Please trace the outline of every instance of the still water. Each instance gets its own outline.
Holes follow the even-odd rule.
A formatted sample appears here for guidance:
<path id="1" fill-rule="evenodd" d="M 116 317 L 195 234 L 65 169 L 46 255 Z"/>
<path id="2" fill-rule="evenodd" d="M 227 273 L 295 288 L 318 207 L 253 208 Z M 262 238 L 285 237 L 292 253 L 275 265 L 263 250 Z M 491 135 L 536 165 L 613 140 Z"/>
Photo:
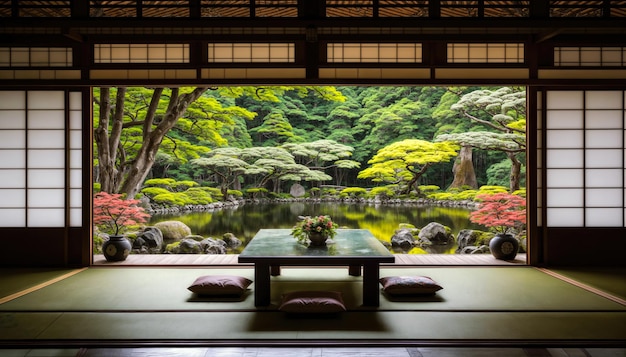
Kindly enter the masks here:
<path id="1" fill-rule="evenodd" d="M 456 238 L 461 229 L 482 228 L 470 222 L 468 218 L 471 211 L 463 208 L 402 206 L 390 205 L 373 205 L 326 203 L 298 203 L 254 204 L 246 204 L 234 209 L 226 209 L 209 212 L 200 212 L 181 215 L 160 215 L 151 217 L 151 224 L 167 220 L 177 220 L 183 222 L 191 228 L 192 233 L 206 237 L 221 238 L 224 233 L 232 233 L 243 242 L 242 248 L 230 253 L 239 253 L 248 241 L 252 239 L 259 229 L 266 228 L 291 228 L 300 216 L 329 215 L 342 228 L 367 229 L 380 240 L 389 242 L 392 236 L 401 223 L 411 224 L 418 228 L 422 228 L 431 222 L 437 222 L 449 227 Z M 457 245 L 433 246 L 425 251 L 418 248 L 413 249 L 409 254 L 454 254 Z"/>

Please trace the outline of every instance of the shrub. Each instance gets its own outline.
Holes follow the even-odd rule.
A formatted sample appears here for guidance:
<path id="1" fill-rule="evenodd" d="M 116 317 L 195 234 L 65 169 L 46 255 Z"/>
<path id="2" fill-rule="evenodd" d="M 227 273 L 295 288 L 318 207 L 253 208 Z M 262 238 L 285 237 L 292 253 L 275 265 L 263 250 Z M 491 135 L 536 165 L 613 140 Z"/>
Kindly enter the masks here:
<path id="1" fill-rule="evenodd" d="M 343 189 L 340 194 L 343 198 L 345 194 L 349 197 L 358 197 L 363 196 L 367 194 L 367 190 L 365 188 L 357 187 L 350 187 Z"/>
<path id="2" fill-rule="evenodd" d="M 159 187 L 167 189 L 171 191 L 172 185 L 176 182 L 174 179 L 170 178 L 158 178 L 154 179 L 150 179 L 145 181 L 144 184 L 145 187 Z"/>
<path id="3" fill-rule="evenodd" d="M 470 221 L 490 228 L 497 233 L 508 233 L 510 228 L 523 226 L 526 222 L 526 202 L 525 198 L 507 193 L 498 193 L 494 194 L 482 194 L 476 196 L 476 200 L 481 202 L 479 210 L 473 211 L 470 215 Z"/>
<path id="4" fill-rule="evenodd" d="M 185 191 L 190 188 L 199 186 L 199 184 L 194 181 L 188 180 L 184 181 L 176 181 L 171 184 L 172 191 L 181 192 Z"/>
<path id="5" fill-rule="evenodd" d="M 146 187 L 141 190 L 141 194 L 142 193 L 151 198 L 158 195 L 171 193 L 170 191 L 164 188 L 158 187 Z"/>
<path id="6" fill-rule="evenodd" d="M 395 192 L 388 187 L 374 187 L 369 191 L 368 196 L 372 197 L 381 196 L 386 198 L 393 197 L 394 193 Z"/>
<path id="7" fill-rule="evenodd" d="M 171 206 L 185 206 L 189 202 L 188 198 L 183 195 L 171 192 L 155 195 L 152 200 L 158 203 Z"/>
<path id="8" fill-rule="evenodd" d="M 209 204 L 213 202 L 211 195 L 206 191 L 199 188 L 191 188 L 186 191 L 182 193 L 187 197 L 188 201 L 195 205 L 205 205 Z"/>
<path id="9" fill-rule="evenodd" d="M 141 201 L 133 199 L 124 200 L 121 194 L 110 194 L 105 192 L 101 192 L 94 195 L 93 206 L 93 220 L 95 224 L 105 229 L 113 231 L 114 236 L 131 226 L 146 222 L 150 215 L 146 213 L 142 207 L 137 206 Z"/>

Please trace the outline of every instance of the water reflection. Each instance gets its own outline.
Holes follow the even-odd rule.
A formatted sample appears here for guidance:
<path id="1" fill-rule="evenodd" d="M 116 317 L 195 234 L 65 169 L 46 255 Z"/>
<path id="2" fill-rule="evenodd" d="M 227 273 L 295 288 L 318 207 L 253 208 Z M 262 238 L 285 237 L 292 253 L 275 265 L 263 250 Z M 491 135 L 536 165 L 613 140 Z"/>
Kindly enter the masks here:
<path id="1" fill-rule="evenodd" d="M 307 215 L 311 216 L 325 214 L 330 215 L 342 228 L 367 229 L 379 240 L 389 242 L 394 232 L 401 223 L 408 223 L 421 228 L 432 222 L 437 222 L 449 227 L 456 238 L 460 230 L 470 228 L 482 229 L 481 227 L 471 223 L 468 218 L 470 210 L 456 207 L 425 207 L 390 205 L 370 205 L 326 203 L 299 203 L 255 204 L 247 204 L 235 209 L 226 209 L 209 212 L 199 212 L 182 215 L 161 215 L 152 217 L 150 224 L 167 220 L 178 220 L 191 227 L 192 233 L 208 237 L 220 238 L 225 233 L 232 233 L 244 243 L 241 249 L 232 253 L 239 253 L 250 239 L 256 234 L 259 229 L 268 228 L 291 228 L 300 216 Z M 446 245 L 442 246 L 432 246 L 427 252 L 417 248 L 413 249 L 410 253 L 454 254 L 457 245 Z"/>

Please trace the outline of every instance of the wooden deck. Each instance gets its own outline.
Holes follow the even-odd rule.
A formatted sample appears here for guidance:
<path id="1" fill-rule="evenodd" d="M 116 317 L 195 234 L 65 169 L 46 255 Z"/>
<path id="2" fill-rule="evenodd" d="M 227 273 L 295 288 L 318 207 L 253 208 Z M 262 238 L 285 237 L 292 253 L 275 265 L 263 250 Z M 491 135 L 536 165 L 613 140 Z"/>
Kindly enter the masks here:
<path id="1" fill-rule="evenodd" d="M 103 255 L 94 255 L 93 266 L 236 266 L 253 266 L 250 264 L 242 264 L 238 263 L 238 255 L 233 254 L 221 255 L 210 255 L 168 254 L 154 255 L 132 254 L 124 261 L 120 262 L 107 262 Z M 526 254 L 518 254 L 515 260 L 509 261 L 496 260 L 491 254 L 463 255 L 418 255 L 394 254 L 396 262 L 392 264 L 381 264 L 385 265 L 408 266 L 420 265 L 418 266 L 457 266 L 461 265 L 478 266 L 526 265 Z"/>

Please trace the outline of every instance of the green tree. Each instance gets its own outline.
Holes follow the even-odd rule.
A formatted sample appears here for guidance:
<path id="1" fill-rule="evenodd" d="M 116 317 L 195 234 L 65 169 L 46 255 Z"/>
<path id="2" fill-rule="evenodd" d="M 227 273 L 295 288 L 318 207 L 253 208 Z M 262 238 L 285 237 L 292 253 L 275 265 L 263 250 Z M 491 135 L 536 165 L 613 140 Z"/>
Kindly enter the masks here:
<path id="1" fill-rule="evenodd" d="M 325 171 L 329 169 L 333 169 L 336 184 L 339 185 L 344 176 L 345 170 L 352 169 L 360 167 L 360 163 L 356 161 L 347 159 L 351 156 L 354 149 L 350 146 L 340 144 L 332 140 L 317 140 L 317 141 L 306 143 L 288 143 L 281 146 L 293 155 L 297 162 L 306 166 L 313 170 Z"/>
<path id="2" fill-rule="evenodd" d="M 238 182 L 241 175 L 247 172 L 249 165 L 239 157 L 243 149 L 235 148 L 219 148 L 213 150 L 207 154 L 207 157 L 200 158 L 192 160 L 191 164 L 197 175 L 212 175 L 216 176 L 220 187 L 220 191 L 224 200 L 228 200 L 228 189 Z"/>
<path id="3" fill-rule="evenodd" d="M 358 174 L 358 178 L 367 179 L 371 179 L 375 182 L 388 182 L 396 184 L 402 183 L 406 184 L 406 194 L 410 193 L 413 188 L 419 192 L 418 184 L 420 178 L 433 164 L 448 161 L 457 156 L 458 146 L 451 142 L 440 142 L 434 143 L 423 140 L 415 139 L 407 139 L 389 145 L 379 150 L 377 154 L 368 162 L 371 166 Z"/>
<path id="4" fill-rule="evenodd" d="M 526 124 L 525 110 L 526 106 L 526 93 L 520 88 L 505 87 L 495 90 L 482 89 L 474 91 L 463 96 L 456 104 L 452 105 L 451 109 L 458 111 L 465 117 L 482 126 L 482 130 L 460 133 L 442 134 L 437 137 L 436 141 L 453 141 L 464 147 L 468 147 L 503 152 L 511 162 L 510 181 L 510 188 L 511 192 L 520 188 L 522 162 L 519 157 L 526 151 L 526 138 L 525 134 Z M 466 155 L 460 159 L 463 163 L 471 162 L 471 155 L 467 155 L 467 150 Z M 465 170 L 458 170 L 455 175 L 465 174 Z"/>

